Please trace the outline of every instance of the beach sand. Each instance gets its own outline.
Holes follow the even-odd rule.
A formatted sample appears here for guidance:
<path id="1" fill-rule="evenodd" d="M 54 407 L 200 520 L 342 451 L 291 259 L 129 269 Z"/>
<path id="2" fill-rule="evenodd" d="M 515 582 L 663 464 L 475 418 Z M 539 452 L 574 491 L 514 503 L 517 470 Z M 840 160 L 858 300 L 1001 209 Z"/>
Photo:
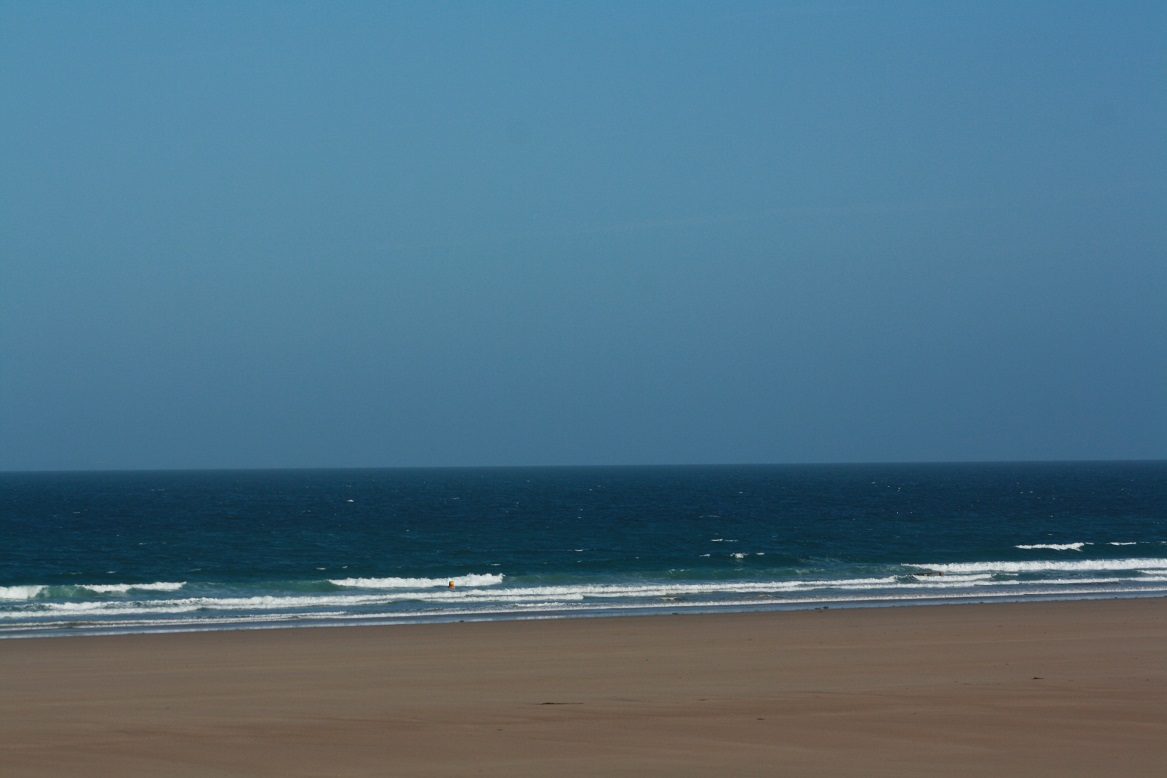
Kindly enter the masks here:
<path id="1" fill-rule="evenodd" d="M 1167 599 L 1142 599 L 532 621 L 274 630 L 157 635 L 0 640 L 0 776 L 979 776 L 1160 776 L 1167 773 Z"/>

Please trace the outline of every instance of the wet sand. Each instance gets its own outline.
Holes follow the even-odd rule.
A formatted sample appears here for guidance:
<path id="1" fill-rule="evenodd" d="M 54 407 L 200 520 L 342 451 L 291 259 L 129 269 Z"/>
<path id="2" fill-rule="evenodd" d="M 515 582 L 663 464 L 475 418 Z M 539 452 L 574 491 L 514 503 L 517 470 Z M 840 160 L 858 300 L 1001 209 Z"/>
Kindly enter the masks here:
<path id="1" fill-rule="evenodd" d="M 509 622 L 0 640 L 0 774 L 7 776 L 823 776 L 1161 776 L 1167 763 L 1167 598 Z"/>

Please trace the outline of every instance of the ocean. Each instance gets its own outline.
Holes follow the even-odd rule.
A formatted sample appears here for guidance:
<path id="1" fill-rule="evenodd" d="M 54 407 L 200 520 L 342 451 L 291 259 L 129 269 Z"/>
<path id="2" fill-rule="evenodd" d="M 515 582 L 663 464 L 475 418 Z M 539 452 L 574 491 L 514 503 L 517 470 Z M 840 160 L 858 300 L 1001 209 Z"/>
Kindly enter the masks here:
<path id="1" fill-rule="evenodd" d="M 1167 462 L 1042 463 L 112 472 L 0 473 L 0 637 L 669 613 L 701 611 L 910 605 L 945 602 L 1162 596 L 1167 594 Z"/>

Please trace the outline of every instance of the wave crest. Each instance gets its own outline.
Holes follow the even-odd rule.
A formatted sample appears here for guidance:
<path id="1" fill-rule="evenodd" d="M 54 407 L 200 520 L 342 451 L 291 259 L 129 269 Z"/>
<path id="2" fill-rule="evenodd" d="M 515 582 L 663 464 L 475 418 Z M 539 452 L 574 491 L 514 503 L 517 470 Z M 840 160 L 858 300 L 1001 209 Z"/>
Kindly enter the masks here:
<path id="1" fill-rule="evenodd" d="M 942 573 L 1018 573 L 1060 571 L 1113 571 L 1152 570 L 1161 571 L 1167 569 L 1167 559 L 1159 558 L 1135 558 L 1131 559 L 1106 559 L 1063 561 L 1038 560 L 1024 561 L 999 561 L 908 565 Z"/>
<path id="2" fill-rule="evenodd" d="M 330 583 L 345 588 L 386 589 L 448 587 L 451 580 L 457 587 L 474 587 L 491 586 L 501 584 L 504 578 L 504 574 L 469 574 L 461 576 L 453 576 L 446 578 L 399 578 L 395 577 L 379 578 L 362 578 L 330 579 Z"/>
<path id="3" fill-rule="evenodd" d="M 6 586 L 0 587 L 0 600 L 26 600 L 33 599 L 46 587 L 39 585 L 20 585 L 16 586 Z"/>

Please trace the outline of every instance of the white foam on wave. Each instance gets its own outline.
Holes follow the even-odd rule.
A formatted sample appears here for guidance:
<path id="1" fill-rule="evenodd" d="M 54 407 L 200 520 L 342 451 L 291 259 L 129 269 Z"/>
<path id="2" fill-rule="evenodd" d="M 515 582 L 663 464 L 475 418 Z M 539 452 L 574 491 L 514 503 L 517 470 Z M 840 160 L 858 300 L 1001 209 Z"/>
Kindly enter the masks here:
<path id="1" fill-rule="evenodd" d="M 185 586 L 187 582 L 155 582 L 151 583 L 121 584 L 84 584 L 76 585 L 75 589 L 83 589 L 99 594 L 124 594 L 136 591 L 159 591 L 163 592 L 176 591 Z M 14 586 L 0 587 L 0 600 L 30 600 L 35 599 L 51 587 L 44 585 L 22 585 Z"/>
<path id="2" fill-rule="evenodd" d="M 1135 558 L 1131 559 L 1056 561 L 1001 561 L 908 565 L 943 573 L 1022 573 L 1056 571 L 1068 572 L 1079 571 L 1096 571 L 1167 570 L 1167 559 L 1157 558 Z"/>
<path id="3" fill-rule="evenodd" d="M 1093 543 L 1081 542 L 1058 544 L 1044 544 L 1016 545 L 1015 548 L 1024 550 L 1043 549 L 1063 551 L 1068 550 L 1081 551 L 1085 545 L 1093 545 Z"/>
<path id="4" fill-rule="evenodd" d="M 0 600 L 27 600 L 35 598 L 44 588 L 44 586 L 38 585 L 21 585 L 19 586 L 6 586 L 0 587 Z"/>
<path id="5" fill-rule="evenodd" d="M 523 587 L 444 594 L 420 592 L 412 596 L 417 599 L 442 601 L 451 595 L 465 601 L 486 601 L 506 602 L 557 599 L 576 601 L 587 599 L 645 599 L 727 594 L 750 594 L 763 595 L 778 592 L 793 592 L 826 589 L 877 589 L 897 586 L 900 580 L 893 576 L 875 578 L 851 579 L 826 579 L 779 581 L 728 581 L 692 583 L 583 584 Z"/>
<path id="6" fill-rule="evenodd" d="M 779 581 L 718 581 L 686 583 L 662 582 L 623 584 L 578 584 L 540 586 L 467 588 L 454 590 L 432 585 L 422 588 L 392 587 L 375 593 L 337 592 L 332 594 L 268 595 L 241 597 L 193 597 L 163 600 L 60 602 L 37 602 L 36 612 L 80 615 L 182 614 L 196 611 L 225 613 L 252 610 L 271 613 L 329 608 L 360 608 L 389 606 L 409 602 L 424 603 L 446 612 L 452 607 L 527 607 L 550 603 L 619 602 L 674 601 L 678 598 L 699 602 L 710 596 L 745 596 L 764 599 L 785 596 L 821 596 L 827 592 L 880 592 L 881 599 L 895 590 L 930 590 L 990 585 L 995 583 L 988 574 L 912 578 L 910 582 L 896 576 L 842 579 L 810 579 Z M 29 613 L 0 612 L 0 619 L 21 618 Z"/>
<path id="7" fill-rule="evenodd" d="M 1167 581 L 1167 559 L 1119 560 L 1123 568 L 1155 573 L 1135 579 L 1108 576 L 1106 570 L 1095 576 L 1060 577 L 1029 583 L 1013 578 L 999 578 L 999 569 L 960 573 L 951 565 L 934 565 L 948 568 L 943 575 L 894 575 L 867 578 L 727 581 L 653 581 L 473 587 L 451 589 L 438 585 L 317 593 L 225 597 L 203 596 L 160 599 L 107 599 L 76 602 L 57 602 L 41 599 L 0 608 L 0 631 L 22 630 L 21 621 L 45 629 L 55 624 L 98 627 L 103 624 L 121 628 L 150 623 L 154 627 L 189 624 L 216 625 L 326 619 L 407 618 L 467 614 L 481 615 L 566 610 L 581 612 L 644 608 L 721 607 L 857 601 L 896 602 L 931 598 L 1016 597 L 1024 595 L 1081 596 L 1104 592 L 1142 594 L 1160 590 Z M 1045 563 L 1044 569 L 1083 571 L 1082 563 Z"/>
<path id="8" fill-rule="evenodd" d="M 33 613 L 98 614 L 111 615 L 148 612 L 159 613 L 177 613 L 201 610 L 209 607 L 191 600 L 164 600 L 152 602 L 122 602 L 100 601 L 78 602 L 51 602 L 39 603 L 33 607 Z M 0 619 L 19 619 L 28 617 L 29 611 L 0 611 Z"/>
<path id="9" fill-rule="evenodd" d="M 98 593 L 108 594 L 119 593 L 127 593 L 131 591 L 177 591 L 186 585 L 186 581 L 181 582 L 159 582 L 140 584 L 86 584 L 79 587 Z"/>
<path id="10" fill-rule="evenodd" d="M 350 595 L 338 594 L 331 596 L 302 596 L 198 597 L 158 600 L 119 601 L 53 602 L 36 603 L 31 612 L 105 615 L 136 614 L 169 614 L 202 611 L 208 612 L 252 610 L 269 612 L 296 609 L 327 607 L 350 607 L 354 606 L 388 604 L 398 598 L 372 595 Z M 0 611 L 0 619 L 27 618 L 29 611 Z"/>
<path id="11" fill-rule="evenodd" d="M 361 578 L 331 579 L 329 583 L 347 588 L 388 589 L 419 589 L 437 587 L 447 587 L 452 580 L 456 586 L 471 587 L 493 586 L 501 584 L 504 579 L 504 574 L 471 574 L 462 576 L 452 576 L 448 578 Z"/>
<path id="12" fill-rule="evenodd" d="M 913 577 L 920 583 L 933 584 L 937 583 L 952 584 L 958 584 L 973 583 L 981 581 L 988 581 L 992 579 L 992 573 L 985 572 L 983 573 L 974 573 L 962 574 L 958 573 L 946 574 L 942 576 L 935 576 L 924 574 L 913 574 Z"/>
<path id="13" fill-rule="evenodd" d="M 444 612 L 451 605 L 476 606 L 493 604 L 504 607 L 553 602 L 647 600 L 716 594 L 729 594 L 762 596 L 822 589 L 869 589 L 894 587 L 898 581 L 894 576 L 866 579 L 746 582 L 604 584 L 561 585 L 507 588 L 474 588 L 450 590 L 441 587 L 407 590 L 400 588 L 365 594 L 339 592 L 332 594 L 284 596 L 267 595 L 244 597 L 195 597 L 161 600 L 61 602 L 36 603 L 36 612 L 81 615 L 178 614 L 196 611 L 219 612 L 254 610 L 267 612 L 309 609 L 384 606 L 405 602 L 440 604 Z M 0 619 L 27 618 L 28 612 L 0 611 Z"/>
<path id="14" fill-rule="evenodd" d="M 516 612 L 564 611 L 587 612 L 620 611 L 632 607 L 664 610 L 707 608 L 712 604 L 708 601 L 698 600 L 680 601 L 670 597 L 661 597 L 651 601 L 632 603 L 615 600 L 590 600 L 583 602 L 578 598 L 558 601 L 546 600 L 522 605 L 512 602 L 488 602 L 481 605 L 466 602 L 466 607 L 442 608 L 444 617 L 503 615 Z M 716 606 L 720 608 L 793 605 L 809 606 L 817 602 L 830 603 L 873 603 L 871 595 L 861 591 L 848 594 L 844 592 L 810 593 L 793 592 L 786 594 L 776 591 L 764 596 L 717 600 Z M 909 587 L 881 592 L 876 601 L 887 603 L 925 602 L 940 597 L 947 600 L 978 599 L 1018 599 L 1017 586 L 1001 586 L 999 590 L 981 588 L 966 594 L 947 592 L 942 594 L 923 587 Z M 1098 581 L 1076 581 L 1072 594 L 1075 598 L 1102 595 L 1127 594 L 1143 595 L 1157 590 L 1139 586 L 1114 586 L 1101 579 L 1102 583 L 1093 587 L 1079 585 Z M 1058 585 L 1048 585 L 1034 588 L 1028 594 L 1058 597 L 1067 594 L 1066 587 Z M 341 618 L 350 619 L 368 618 L 359 614 L 351 614 Z M 1129 579 L 1113 579 L 1117 582 L 1130 583 Z M 995 582 L 1001 584 L 1018 582 Z"/>

